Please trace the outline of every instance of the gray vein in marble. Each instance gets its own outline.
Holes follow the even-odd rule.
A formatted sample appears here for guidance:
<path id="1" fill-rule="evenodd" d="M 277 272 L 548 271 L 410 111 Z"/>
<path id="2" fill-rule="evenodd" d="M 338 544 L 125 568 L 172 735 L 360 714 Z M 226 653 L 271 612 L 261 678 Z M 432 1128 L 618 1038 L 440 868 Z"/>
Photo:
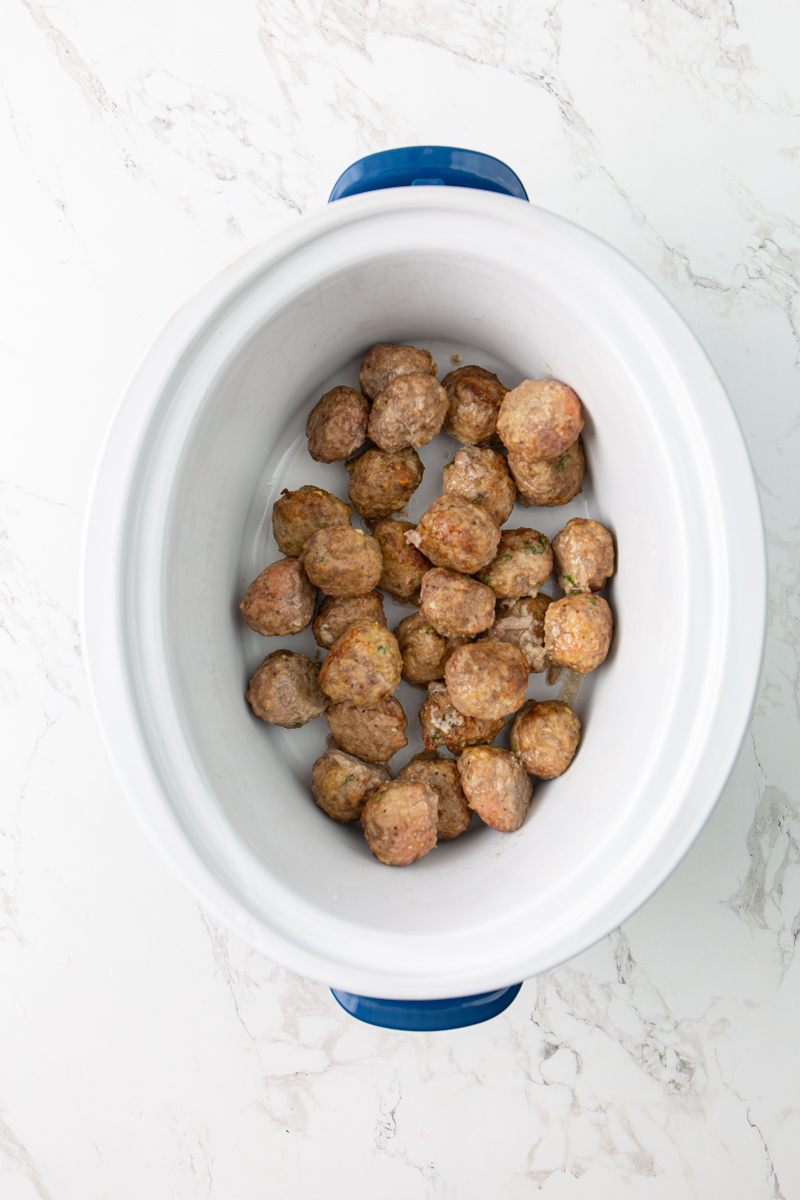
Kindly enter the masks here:
<path id="1" fill-rule="evenodd" d="M 20 1139 L 12 1128 L 0 1116 L 0 1153 L 19 1171 L 27 1177 L 40 1200 L 54 1200 L 53 1195 L 44 1182 L 41 1171 Z"/>
<path id="2" fill-rule="evenodd" d="M 99 115 L 111 115 L 122 120 L 122 115 L 116 103 L 108 94 L 102 82 L 80 54 L 77 48 L 63 32 L 51 22 L 46 10 L 39 0 L 20 0 L 37 26 L 46 36 L 47 40 L 53 49 L 62 68 L 75 83 L 89 106 Z"/>
<path id="3" fill-rule="evenodd" d="M 768 1145 L 760 1127 L 752 1120 L 749 1106 L 746 1115 L 748 1124 L 758 1133 L 762 1143 L 768 1167 L 769 1179 L 772 1188 L 771 1195 L 774 1200 L 787 1200 L 782 1191 L 771 1154 Z"/>

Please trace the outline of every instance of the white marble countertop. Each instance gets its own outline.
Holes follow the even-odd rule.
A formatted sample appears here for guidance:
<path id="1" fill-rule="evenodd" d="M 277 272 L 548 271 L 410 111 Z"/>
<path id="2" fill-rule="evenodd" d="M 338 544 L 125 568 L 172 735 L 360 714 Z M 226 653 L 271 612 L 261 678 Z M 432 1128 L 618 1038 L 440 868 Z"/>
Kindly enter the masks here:
<path id="1" fill-rule="evenodd" d="M 2 363 L 0 667 L 3 743 L 0 824 L 0 1196 L 5 1200 L 262 1200 L 482 1200 L 486 1197 L 741 1200 L 800 1197 L 799 991 L 800 871 L 798 636 L 798 440 L 800 85 L 797 62 L 800 10 L 791 0 L 448 0 L 191 0 L 8 0 L 0 18 L 0 145 L 2 149 Z M 677 872 L 630 922 L 581 957 L 527 984 L 506 1014 L 482 1027 L 433 1035 L 382 1032 L 349 1019 L 322 986 L 291 976 L 215 925 L 171 875 L 140 830 L 113 775 L 89 706 L 77 619 L 79 547 L 91 473 L 117 401 L 138 359 L 178 304 L 243 246 L 323 203 L 336 176 L 353 160 L 376 149 L 424 142 L 468 146 L 494 153 L 520 173 L 533 201 L 597 232 L 635 261 L 666 293 L 699 336 L 725 382 L 747 438 L 762 491 L 771 569 L 770 626 L 760 698 L 735 770 L 705 831 Z"/>

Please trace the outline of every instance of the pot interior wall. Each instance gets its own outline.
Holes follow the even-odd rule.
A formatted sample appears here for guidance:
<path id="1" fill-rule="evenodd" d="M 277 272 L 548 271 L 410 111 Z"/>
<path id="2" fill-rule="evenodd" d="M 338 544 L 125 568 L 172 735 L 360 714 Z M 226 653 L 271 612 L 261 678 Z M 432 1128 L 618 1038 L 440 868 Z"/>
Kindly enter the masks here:
<path id="1" fill-rule="evenodd" d="M 287 900 L 362 929 L 418 937 L 434 933 L 462 935 L 523 912 L 527 923 L 554 924 L 601 870 L 613 878 L 615 858 L 650 826 L 664 821 L 673 798 L 658 787 L 669 738 L 692 724 L 691 702 L 681 716 L 681 698 L 691 678 L 692 643 L 699 648 L 704 628 L 690 622 L 689 582 L 703 552 L 702 534 L 690 538 L 680 501 L 682 469 L 692 470 L 689 440 L 676 457 L 667 390 L 670 384 L 658 351 L 637 335 L 635 316 L 622 334 L 584 279 L 578 262 L 557 274 L 521 253 L 519 263 L 499 266 L 476 246 L 453 251 L 374 252 L 299 289 L 285 305 L 257 320 L 217 374 L 197 383 L 196 415 L 176 473 L 168 510 L 163 564 L 162 617 L 167 670 L 185 749 L 205 784 L 205 795 L 188 801 L 180 819 L 197 829 L 203 806 L 214 807 L 251 857 L 247 887 L 252 909 L 271 922 L 281 919 L 258 879 L 281 884 Z M 604 667 L 585 681 L 575 704 L 584 728 L 581 750 L 566 775 L 536 788 L 533 808 L 520 832 L 504 836 L 474 822 L 468 833 L 407 869 L 389 869 L 373 859 L 358 827 L 340 827 L 315 807 L 310 792 L 311 765 L 324 750 L 328 728 L 323 717 L 300 730 L 283 730 L 254 719 L 244 699 L 248 678 L 265 654 L 281 646 L 315 655 L 311 631 L 286 639 L 263 639 L 245 627 L 236 607 L 247 585 L 279 553 L 271 536 L 270 513 L 282 488 L 313 482 L 347 499 L 347 476 L 342 464 L 315 465 L 305 452 L 305 416 L 324 390 L 337 383 L 356 384 L 359 356 L 378 340 L 410 342 L 433 350 L 443 377 L 454 353 L 496 371 L 508 387 L 528 377 L 550 376 L 570 382 L 585 402 L 587 479 L 582 495 L 563 509 L 516 509 L 508 524 L 534 526 L 551 538 L 572 515 L 593 516 L 613 530 L 618 548 L 618 573 L 607 593 L 617 622 L 613 651 Z M 440 437 L 421 451 L 427 474 L 408 511 L 413 521 L 441 489 L 441 469 L 458 445 Z M 392 760 L 394 772 L 419 748 L 416 715 L 424 694 L 403 684 L 399 695 L 409 718 L 411 745 Z M 559 694 L 533 675 L 529 694 L 541 698 Z M 411 611 L 387 602 L 390 628 Z"/>

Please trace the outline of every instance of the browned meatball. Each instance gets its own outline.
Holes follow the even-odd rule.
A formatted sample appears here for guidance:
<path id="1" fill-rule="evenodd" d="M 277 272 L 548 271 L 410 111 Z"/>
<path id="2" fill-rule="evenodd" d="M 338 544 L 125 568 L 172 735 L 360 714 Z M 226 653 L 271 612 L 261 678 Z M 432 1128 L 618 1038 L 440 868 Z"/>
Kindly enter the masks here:
<path id="1" fill-rule="evenodd" d="M 497 414 L 507 390 L 495 375 L 477 365 L 467 365 L 449 373 L 442 382 L 448 395 L 449 407 L 443 431 L 463 443 L 475 445 L 492 440 L 495 436 Z"/>
<path id="2" fill-rule="evenodd" d="M 513 508 L 516 494 L 516 488 L 504 457 L 494 450 L 467 446 L 457 452 L 453 461 L 444 466 L 444 491 L 446 495 L 457 495 L 470 503 L 481 506 L 501 525 L 508 519 Z"/>
<path id="3" fill-rule="evenodd" d="M 345 598 L 326 597 L 317 616 L 312 623 L 312 629 L 316 641 L 322 648 L 329 649 L 340 635 L 356 621 L 367 620 L 386 626 L 386 621 L 383 605 L 383 598 L 378 591 L 371 591 L 365 595 Z"/>
<path id="4" fill-rule="evenodd" d="M 320 530 L 309 538 L 304 548 L 303 563 L 306 573 L 313 584 L 321 588 L 326 595 L 336 597 L 354 597 L 363 595 L 373 589 L 378 583 L 382 568 L 382 560 L 379 546 L 375 539 L 349 526 L 339 526 Z"/>
<path id="5" fill-rule="evenodd" d="M 401 678 L 402 660 L 396 639 L 386 628 L 374 622 L 358 621 L 343 633 L 333 645 L 321 667 L 319 680 L 320 686 L 335 704 L 350 701 L 358 707 L 364 709 L 377 705 L 396 690 Z"/>
<path id="6" fill-rule="evenodd" d="M 456 648 L 464 643 L 462 638 L 446 638 L 439 634 L 426 617 L 418 612 L 402 620 L 395 630 L 403 661 L 403 678 L 413 685 L 424 686 L 435 680 L 443 678 L 445 664 Z"/>
<path id="7" fill-rule="evenodd" d="M 404 448 L 425 445 L 439 433 L 447 411 L 447 394 L 435 378 L 426 374 L 408 374 L 395 379 L 380 392 L 374 401 L 369 418 L 367 431 L 370 438 L 385 452 L 396 452 Z"/>
<path id="8" fill-rule="evenodd" d="M 273 533 L 281 553 L 290 557 L 298 557 L 301 553 L 305 542 L 320 529 L 337 526 L 349 526 L 351 522 L 352 508 L 324 489 L 309 485 L 305 485 L 296 491 L 283 490 L 281 497 L 274 505 L 272 516 Z"/>
<path id="9" fill-rule="evenodd" d="M 408 374 L 437 375 L 437 365 L 428 351 L 404 345 L 378 344 L 367 351 L 363 358 L 359 375 L 359 383 L 362 390 L 373 401 L 394 379 Z"/>
<path id="10" fill-rule="evenodd" d="M 503 531 L 494 559 L 480 574 L 479 579 L 490 586 L 498 597 L 515 599 L 524 595 L 535 596 L 548 578 L 553 568 L 553 554 L 548 539 L 535 529 L 521 528 Z"/>
<path id="11" fill-rule="evenodd" d="M 438 803 L 437 822 L 437 837 L 438 841 L 451 840 L 465 831 L 470 826 L 472 814 L 463 792 L 457 764 L 454 760 L 441 758 L 435 754 L 426 753 L 415 756 L 398 774 L 397 781 L 425 783 L 437 794 Z"/>
<path id="12" fill-rule="evenodd" d="M 599 523 L 591 519 L 573 518 L 553 541 L 558 586 L 568 594 L 601 590 L 614 571 L 614 547 L 610 533 Z"/>
<path id="13" fill-rule="evenodd" d="M 543 779 L 553 779 L 567 770 L 574 756 L 580 740 L 581 730 L 579 719 L 569 705 L 553 700 L 541 702 L 530 700 L 520 710 L 512 723 L 510 741 L 512 751 L 530 774 Z"/>
<path id="14" fill-rule="evenodd" d="M 405 533 L 415 528 L 410 522 L 390 518 L 382 520 L 374 529 L 373 535 L 380 547 L 384 567 L 378 585 L 401 601 L 406 601 L 418 595 L 422 577 L 431 567 L 429 560 L 415 547 L 406 540 Z"/>
<path id="15" fill-rule="evenodd" d="M 502 600 L 497 602 L 497 618 L 486 636 L 516 645 L 526 657 L 530 672 L 541 673 L 548 665 L 544 648 L 544 617 L 551 600 L 550 596 L 540 593 L 535 597 L 525 597 L 515 600 Z"/>
<path id="16" fill-rule="evenodd" d="M 518 647 L 500 640 L 487 638 L 458 648 L 447 662 L 445 669 L 445 681 L 452 704 L 464 715 L 487 720 L 502 717 L 517 710 L 524 702 L 529 672 L 526 658 Z"/>
<path id="17" fill-rule="evenodd" d="M 428 697 L 420 709 L 419 718 L 424 744 L 428 750 L 447 749 L 454 754 L 460 754 L 465 747 L 493 741 L 504 727 L 504 718 L 484 720 L 467 716 L 459 712 L 451 702 L 445 684 L 433 681 L 428 688 Z"/>
<path id="18" fill-rule="evenodd" d="M 436 844 L 436 818 L 438 802 L 436 794 L 426 783 L 400 782 L 396 780 L 380 790 L 368 799 L 362 811 L 361 819 L 366 839 L 372 853 L 381 862 L 387 865 L 405 866 L 426 855 Z"/>
<path id="19" fill-rule="evenodd" d="M 256 716 L 267 722 L 287 728 L 298 728 L 321 715 L 328 707 L 328 700 L 321 690 L 318 681 L 319 668 L 307 657 L 281 648 L 267 656 L 251 678 L 246 698 Z"/>
<path id="20" fill-rule="evenodd" d="M 396 453 L 387 453 L 378 449 L 369 449 L 359 457 L 345 464 L 350 477 L 348 491 L 351 501 L 362 518 L 369 519 L 387 516 L 402 509 L 423 480 L 424 467 L 415 449 L 406 449 Z"/>
<path id="21" fill-rule="evenodd" d="M 316 804 L 328 815 L 341 823 L 349 823 L 358 819 L 366 799 L 380 787 L 392 780 L 386 767 L 369 765 L 335 747 L 329 750 L 315 762 L 312 771 L 312 791 Z"/>
<path id="22" fill-rule="evenodd" d="M 529 462 L 513 452 L 508 453 L 508 464 L 519 491 L 519 496 L 523 506 L 558 506 L 568 503 L 581 491 L 585 470 L 585 458 L 581 439 L 579 439 L 562 454 L 552 459 Z"/>
<path id="23" fill-rule="evenodd" d="M 501 832 L 511 832 L 520 828 L 529 809 L 532 792 L 531 779 L 520 763 L 508 751 L 495 747 L 477 746 L 466 749 L 457 762 L 463 789 L 469 805 L 487 825 Z"/>
<path id="24" fill-rule="evenodd" d="M 401 704 L 394 697 L 388 697 L 377 705 L 365 710 L 357 708 L 352 702 L 348 701 L 332 705 L 327 711 L 326 718 L 332 734 L 340 748 L 366 762 L 386 762 L 399 750 L 409 744 L 405 734 L 407 719 Z"/>
<path id="25" fill-rule="evenodd" d="M 420 612 L 442 636 L 453 638 L 470 638 L 488 629 L 493 624 L 495 609 L 495 593 L 486 585 L 453 571 L 436 568 L 426 573 L 423 577 L 420 592 Z"/>
<path id="26" fill-rule="evenodd" d="M 613 620 L 610 608 L 601 597 L 580 594 L 563 597 L 549 606 L 545 615 L 545 650 L 548 657 L 556 664 L 567 667 L 581 674 L 587 673 L 595 669 L 605 660 L 610 647 L 613 630 Z"/>
<path id="27" fill-rule="evenodd" d="M 578 437 L 584 424 L 581 402 L 573 390 L 565 384 L 553 380 L 541 379 L 525 381 L 508 393 L 503 400 L 497 420 L 497 431 L 506 448 L 527 461 L 533 462 L 543 459 L 552 459 L 565 453 Z"/>
<path id="28" fill-rule="evenodd" d="M 248 625 L 257 632 L 266 636 L 283 636 L 296 634 L 307 627 L 313 615 L 315 600 L 315 591 L 304 571 L 300 560 L 286 558 L 269 565 L 249 587 L 239 607 Z"/>
<path id="29" fill-rule="evenodd" d="M 417 530 L 406 534 L 407 540 L 418 547 L 435 566 L 447 568 L 465 574 L 475 573 L 493 559 L 500 537 L 500 529 L 496 521 L 489 513 L 458 496 L 442 495 L 437 498 L 421 517 Z"/>
<path id="30" fill-rule="evenodd" d="M 323 395 L 309 415 L 306 428 L 309 455 L 316 461 L 326 463 L 345 460 L 355 453 L 365 440 L 369 411 L 369 405 L 366 399 L 354 389 L 346 386 L 337 386 Z"/>

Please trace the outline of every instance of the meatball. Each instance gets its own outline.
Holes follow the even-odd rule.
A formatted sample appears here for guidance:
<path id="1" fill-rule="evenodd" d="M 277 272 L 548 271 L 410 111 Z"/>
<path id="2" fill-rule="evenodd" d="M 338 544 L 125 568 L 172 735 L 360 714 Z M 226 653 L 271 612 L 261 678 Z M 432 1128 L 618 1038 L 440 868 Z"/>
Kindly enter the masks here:
<path id="1" fill-rule="evenodd" d="M 475 445 L 487 442 L 496 437 L 496 422 L 500 406 L 507 390 L 495 375 L 479 366 L 471 365 L 461 367 L 447 375 L 442 384 L 448 395 L 449 407 L 443 431 L 463 443 Z"/>
<path id="2" fill-rule="evenodd" d="M 440 432 L 447 410 L 448 403 L 446 390 L 429 374 L 407 374 L 393 380 L 376 396 L 370 413 L 367 431 L 370 438 L 385 452 L 396 452 L 405 448 L 426 445 Z"/>
<path id="3" fill-rule="evenodd" d="M 330 463 L 347 459 L 356 452 L 365 440 L 369 411 L 367 399 L 354 389 L 346 386 L 337 386 L 323 395 L 309 415 L 306 428 L 309 455 L 317 462 Z"/>
<path id="4" fill-rule="evenodd" d="M 553 554 L 547 538 L 536 530 L 527 527 L 503 531 L 494 559 L 480 574 L 480 580 L 490 586 L 498 597 L 515 599 L 525 595 L 534 597 L 548 578 L 553 568 Z"/>
<path id="5" fill-rule="evenodd" d="M 335 747 L 329 750 L 315 762 L 312 771 L 312 791 L 316 804 L 329 816 L 342 823 L 349 823 L 358 819 L 366 799 L 380 787 L 392 779 L 386 767 L 369 765 Z"/>
<path id="6" fill-rule="evenodd" d="M 409 744 L 405 734 L 407 719 L 401 704 L 394 697 L 388 697 L 377 705 L 366 710 L 358 708 L 350 701 L 334 704 L 327 711 L 326 718 L 333 737 L 342 749 L 366 762 L 386 762 L 399 750 Z"/>
<path id="7" fill-rule="evenodd" d="M 419 717 L 425 749 L 433 751 L 444 747 L 454 754 L 460 754 L 465 747 L 493 741 L 504 727 L 504 718 L 485 720 L 466 716 L 458 711 L 450 700 L 445 684 L 433 681 L 428 688 L 428 697 L 420 709 Z"/>
<path id="8" fill-rule="evenodd" d="M 544 648 L 544 617 L 551 600 L 550 596 L 540 593 L 535 597 L 524 597 L 517 600 L 502 600 L 498 602 L 496 619 L 486 636 L 517 646 L 525 656 L 530 671 L 534 673 L 542 673 L 548 665 Z"/>
<path id="9" fill-rule="evenodd" d="M 454 638 L 446 638 L 439 634 L 422 613 L 416 613 L 402 620 L 394 631 L 399 645 L 403 661 L 403 678 L 412 685 L 423 686 L 434 680 L 443 678 L 445 664 L 456 648 L 464 643 L 464 639 Z"/>
<path id="10" fill-rule="evenodd" d="M 352 508 L 324 489 L 309 485 L 305 485 L 296 491 L 283 490 L 281 497 L 274 505 L 272 515 L 273 533 L 281 553 L 289 557 L 299 557 L 306 541 L 320 529 L 338 526 L 349 526 L 351 522 Z"/>
<path id="11" fill-rule="evenodd" d="M 378 344 L 370 349 L 363 357 L 359 375 L 359 384 L 366 396 L 373 400 L 396 378 L 410 374 L 417 374 L 435 376 L 438 370 L 437 365 L 428 351 L 404 345 Z"/>
<path id="12" fill-rule="evenodd" d="M 481 505 L 501 526 L 509 517 L 514 506 L 516 488 L 504 457 L 494 450 L 468 446 L 458 451 L 453 461 L 444 467 L 444 491 L 446 495 L 456 495 L 475 505 Z"/>
<path id="13" fill-rule="evenodd" d="M 603 588 L 614 571 L 614 547 L 610 533 L 599 523 L 591 519 L 573 518 L 554 539 L 553 544 L 558 586 L 568 594 L 597 591 Z"/>
<path id="14" fill-rule="evenodd" d="M 517 710 L 524 702 L 529 673 L 527 659 L 518 647 L 500 640 L 488 638 L 457 648 L 445 666 L 445 681 L 452 704 L 464 715 L 487 720 L 502 717 Z"/>
<path id="15" fill-rule="evenodd" d="M 437 498 L 421 517 L 417 530 L 406 534 L 407 540 L 418 547 L 435 566 L 447 568 L 466 574 L 475 573 L 493 559 L 500 537 L 500 529 L 496 520 L 487 512 L 456 495 L 442 495 Z"/>
<path id="16" fill-rule="evenodd" d="M 431 567 L 429 560 L 415 547 L 406 540 L 405 533 L 415 528 L 407 521 L 388 518 L 383 520 L 374 528 L 373 535 L 381 549 L 383 568 L 378 586 L 402 601 L 406 601 L 418 595 L 422 577 Z"/>
<path id="17" fill-rule="evenodd" d="M 548 657 L 557 665 L 567 667 L 581 674 L 587 673 L 595 669 L 605 660 L 610 647 L 613 630 L 613 620 L 610 608 L 603 598 L 591 595 L 579 594 L 566 596 L 550 604 L 545 615 L 545 650 Z"/>
<path id="18" fill-rule="evenodd" d="M 426 783 L 402 782 L 395 780 L 368 799 L 361 813 L 361 820 L 367 842 L 374 856 L 385 865 L 405 866 L 424 856 L 437 845 L 436 820 L 438 802 L 436 793 Z"/>
<path id="19" fill-rule="evenodd" d="M 543 779 L 551 779 L 560 775 L 569 767 L 579 744 L 581 733 L 580 721 L 569 705 L 555 700 L 540 702 L 529 700 L 518 713 L 511 726 L 510 741 L 512 751 L 530 774 Z"/>
<path id="20" fill-rule="evenodd" d="M 526 771 L 512 754 L 500 748 L 487 746 L 474 746 L 464 751 L 458 761 L 458 767 L 468 804 L 488 826 L 503 832 L 511 832 L 520 828 L 529 809 L 532 792 L 532 782 Z"/>
<path id="21" fill-rule="evenodd" d="M 556 506 L 568 503 L 581 491 L 585 470 L 585 459 L 582 443 L 579 439 L 561 455 L 554 458 L 530 462 L 510 451 L 508 457 L 508 464 L 517 486 L 522 506 Z"/>
<path id="22" fill-rule="evenodd" d="M 367 519 L 385 517 L 403 508 L 422 481 L 424 467 L 415 449 L 406 449 L 396 453 L 387 453 L 378 449 L 369 449 L 361 456 L 345 464 L 350 477 L 348 491 L 350 499 L 361 517 Z"/>
<path id="23" fill-rule="evenodd" d="M 383 597 L 375 590 L 364 595 L 352 597 L 326 597 L 317 616 L 312 623 L 312 631 L 319 646 L 329 649 L 340 635 L 357 620 L 367 620 L 386 626 L 386 621 L 383 605 Z"/>
<path id="24" fill-rule="evenodd" d="M 382 568 L 380 548 L 375 539 L 349 526 L 339 526 L 320 530 L 308 539 L 303 554 L 303 564 L 310 581 L 328 596 L 350 598 L 363 595 L 373 589 L 379 580 Z"/>
<path id="25" fill-rule="evenodd" d="M 313 615 L 315 600 L 315 592 L 298 559 L 285 558 L 268 566 L 249 587 L 239 607 L 248 625 L 257 632 L 266 636 L 282 636 L 296 634 L 307 627 Z"/>
<path id="26" fill-rule="evenodd" d="M 375 622 L 358 621 L 343 633 L 332 646 L 320 670 L 319 682 L 322 689 L 335 704 L 350 701 L 358 707 L 364 709 L 375 706 L 396 690 L 401 678 L 402 660 L 396 639 L 386 628 Z"/>
<path id="27" fill-rule="evenodd" d="M 287 728 L 298 728 L 321 715 L 328 707 L 328 700 L 321 690 L 318 680 L 319 669 L 307 656 L 282 649 L 268 655 L 251 678 L 246 698 L 256 716 L 267 722 Z"/>
<path id="28" fill-rule="evenodd" d="M 553 380 L 542 379 L 532 381 L 528 379 L 505 395 L 497 419 L 497 431 L 506 448 L 527 461 L 533 462 L 543 459 L 552 459 L 565 453 L 578 437 L 584 424 L 581 402 L 573 390 L 565 384 Z"/>
<path id="29" fill-rule="evenodd" d="M 397 781 L 425 783 L 437 794 L 438 803 L 437 822 L 437 837 L 438 841 L 451 840 L 465 831 L 470 826 L 472 814 L 463 792 L 457 764 L 454 760 L 441 758 L 435 754 L 425 753 L 414 757 L 398 774 Z"/>
<path id="30" fill-rule="evenodd" d="M 436 568 L 426 573 L 422 581 L 420 592 L 420 612 L 441 635 L 448 638 L 471 638 L 488 629 L 493 623 L 495 611 L 495 593 L 486 585 L 453 571 Z"/>

